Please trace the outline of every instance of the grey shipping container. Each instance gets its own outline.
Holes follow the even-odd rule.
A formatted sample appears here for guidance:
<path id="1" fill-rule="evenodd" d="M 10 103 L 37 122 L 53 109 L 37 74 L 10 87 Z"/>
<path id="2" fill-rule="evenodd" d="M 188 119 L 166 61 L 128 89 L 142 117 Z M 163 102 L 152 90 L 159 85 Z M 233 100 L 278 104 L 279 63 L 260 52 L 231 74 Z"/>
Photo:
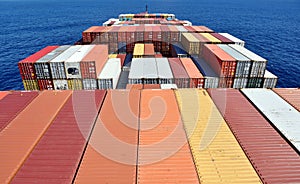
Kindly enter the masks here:
<path id="1" fill-rule="evenodd" d="M 68 89 L 68 84 L 67 80 L 53 80 L 54 88 L 56 90 L 68 90 L 69 88 Z"/>
<path id="2" fill-rule="evenodd" d="M 83 85 L 83 89 L 86 90 L 93 90 L 98 89 L 97 80 L 98 79 L 83 79 L 82 81 Z"/>

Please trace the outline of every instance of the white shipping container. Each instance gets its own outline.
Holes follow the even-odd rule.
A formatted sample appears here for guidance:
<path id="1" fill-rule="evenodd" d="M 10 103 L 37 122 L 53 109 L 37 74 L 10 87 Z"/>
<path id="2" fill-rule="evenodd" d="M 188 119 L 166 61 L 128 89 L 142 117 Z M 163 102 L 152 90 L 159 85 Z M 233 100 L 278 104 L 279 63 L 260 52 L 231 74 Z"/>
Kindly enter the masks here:
<path id="1" fill-rule="evenodd" d="M 98 83 L 99 89 L 116 89 L 120 75 L 121 71 L 121 64 L 120 58 L 109 58 L 98 77 Z"/>
<path id="2" fill-rule="evenodd" d="M 53 78 L 51 76 L 50 64 L 48 63 L 53 59 L 60 55 L 63 52 L 70 47 L 69 45 L 65 45 L 57 48 L 44 56 L 35 62 L 34 66 L 35 66 L 36 73 L 37 79 L 49 79 Z"/>
<path id="3" fill-rule="evenodd" d="M 142 82 L 143 76 L 143 69 L 144 65 L 142 61 L 144 59 L 140 58 L 133 58 L 131 64 L 131 66 L 128 78 L 128 83 L 131 84 L 143 84 L 143 80 Z"/>
<path id="4" fill-rule="evenodd" d="M 142 61 L 144 66 L 143 67 L 143 78 L 144 84 L 157 84 L 158 82 L 158 74 L 156 62 L 155 58 L 143 58 Z"/>
<path id="5" fill-rule="evenodd" d="M 67 78 L 68 79 L 77 79 L 81 78 L 80 61 L 84 58 L 86 54 L 88 54 L 90 50 L 95 46 L 93 45 L 83 45 L 80 49 L 75 52 L 72 56 L 65 61 L 65 67 Z"/>
<path id="6" fill-rule="evenodd" d="M 161 84 L 160 87 L 161 85 L 161 89 L 178 89 L 177 85 L 175 84 Z"/>
<path id="7" fill-rule="evenodd" d="M 229 46 L 236 50 L 248 58 L 252 61 L 252 64 L 249 77 L 257 77 L 261 78 L 264 77 L 264 73 L 266 68 L 267 62 L 267 60 L 261 57 L 247 49 L 241 46 L 233 44 L 229 44 Z"/>
<path id="8" fill-rule="evenodd" d="M 242 91 L 247 97 L 264 115 L 283 135 L 300 153 L 300 112 L 298 111 L 292 106 L 284 100 L 278 95 L 270 89 L 242 89 Z"/>
<path id="9" fill-rule="evenodd" d="M 218 33 L 221 35 L 227 38 L 232 41 L 237 45 L 239 45 L 243 47 L 245 46 L 245 42 L 242 40 L 236 37 L 235 37 L 232 35 L 228 33 Z"/>
<path id="10" fill-rule="evenodd" d="M 219 47 L 235 59 L 237 60 L 236 70 L 235 73 L 235 77 L 240 77 L 244 78 L 249 76 L 250 72 L 251 64 L 251 60 L 243 55 L 239 52 L 232 48 L 227 45 L 223 44 L 217 44 Z"/>
<path id="11" fill-rule="evenodd" d="M 82 81 L 83 85 L 83 89 L 86 90 L 93 90 L 98 89 L 97 80 L 98 79 L 83 79 Z"/>
<path id="12" fill-rule="evenodd" d="M 193 58 L 194 62 L 198 68 L 204 76 L 205 80 L 204 81 L 204 88 L 218 88 L 219 84 L 219 77 L 212 69 L 203 58 L 201 58 L 194 56 Z"/>
<path id="13" fill-rule="evenodd" d="M 77 51 L 81 48 L 81 45 L 75 45 L 70 47 L 58 56 L 52 60 L 50 61 L 50 65 L 52 77 L 54 79 L 66 79 L 67 77 L 66 78 L 65 66 L 64 62 L 70 57 Z"/>
<path id="14" fill-rule="evenodd" d="M 174 78 L 167 58 L 156 58 L 157 71 L 159 80 L 159 84 L 170 84 L 174 83 Z"/>
<path id="15" fill-rule="evenodd" d="M 67 80 L 53 80 L 54 88 L 56 90 L 68 90 L 68 84 Z"/>
<path id="16" fill-rule="evenodd" d="M 234 88 L 240 89 L 241 88 L 246 88 L 247 87 L 248 79 L 249 78 L 234 78 L 233 87 Z"/>
<path id="17" fill-rule="evenodd" d="M 278 77 L 273 74 L 267 70 L 265 70 L 265 72 L 263 84 L 263 88 L 275 88 L 275 87 L 277 83 Z"/>

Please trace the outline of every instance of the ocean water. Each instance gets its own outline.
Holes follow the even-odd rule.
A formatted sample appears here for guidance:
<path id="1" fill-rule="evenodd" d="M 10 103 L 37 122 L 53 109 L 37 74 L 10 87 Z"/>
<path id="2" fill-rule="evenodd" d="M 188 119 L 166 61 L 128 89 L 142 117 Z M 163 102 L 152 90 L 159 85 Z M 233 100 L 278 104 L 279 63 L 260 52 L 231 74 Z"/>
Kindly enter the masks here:
<path id="1" fill-rule="evenodd" d="M 71 44 L 80 39 L 82 31 L 93 25 L 102 25 L 103 22 L 112 17 L 116 17 L 121 13 L 138 13 L 145 10 L 145 5 L 148 4 L 150 13 L 160 12 L 173 13 L 180 19 L 189 20 L 195 25 L 205 25 L 217 32 L 227 32 L 246 41 L 246 47 L 265 58 L 268 59 L 267 69 L 275 74 L 279 77 L 277 87 L 300 87 L 300 0 L 252 0 L 248 1 L 242 0 L 137 0 L 32 0 L 0 0 L 0 90 L 19 90 L 23 89 L 22 83 L 17 65 L 18 61 L 30 55 L 48 45 L 54 45 Z"/>

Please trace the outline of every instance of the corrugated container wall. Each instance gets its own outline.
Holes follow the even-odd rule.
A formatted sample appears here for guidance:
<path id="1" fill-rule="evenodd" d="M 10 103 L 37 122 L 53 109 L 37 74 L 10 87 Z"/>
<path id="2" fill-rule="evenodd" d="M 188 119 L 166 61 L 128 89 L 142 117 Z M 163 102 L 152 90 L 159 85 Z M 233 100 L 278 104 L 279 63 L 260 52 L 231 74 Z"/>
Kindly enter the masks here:
<path id="1" fill-rule="evenodd" d="M 300 127 L 300 115 L 299 111 L 298 111 L 279 96 L 276 93 L 269 89 L 242 89 L 242 91 L 247 97 L 273 125 L 290 143 L 290 144 L 294 146 L 296 150 L 300 153 L 300 130 L 294 127 Z"/>
<path id="2" fill-rule="evenodd" d="M 0 158 L 1 162 L 0 167 L 1 172 L 0 177 L 0 183 L 9 183 L 15 175 L 19 168 L 24 162 L 28 156 L 32 151 L 57 114 L 60 110 L 63 105 L 72 93 L 71 91 L 43 91 L 40 95 L 33 100 L 12 122 L 11 120 L 10 126 L 0 132 L 0 144 L 2 148 L 6 148 L 0 150 Z"/>
<path id="3" fill-rule="evenodd" d="M 277 83 L 278 77 L 273 74 L 267 70 L 265 70 L 264 79 L 263 78 L 263 83 L 262 87 L 265 88 L 275 88 Z"/>
<path id="4" fill-rule="evenodd" d="M 116 89 L 121 71 L 120 63 L 120 59 L 118 58 L 111 58 L 110 60 L 109 58 L 98 77 L 98 85 L 99 89 Z"/>
<path id="5" fill-rule="evenodd" d="M 172 71 L 174 78 L 174 82 L 177 86 L 179 88 L 189 88 L 190 84 L 189 82 L 190 80 L 188 75 L 179 58 L 168 58 L 169 64 L 172 70 Z"/>
<path id="6" fill-rule="evenodd" d="M 157 67 L 156 60 L 155 58 L 144 58 L 139 62 L 143 62 L 143 84 L 158 84 L 158 77 L 159 79 Z"/>
<path id="7" fill-rule="evenodd" d="M 240 40 L 240 39 L 233 36 L 227 33 L 218 33 L 221 35 L 231 40 L 237 45 L 239 45 L 243 47 L 245 46 L 245 42 L 242 40 Z"/>
<path id="8" fill-rule="evenodd" d="M 288 102 L 299 111 L 300 111 L 300 89 L 298 88 L 274 88 L 273 91 L 274 91 L 284 99 Z"/>
<path id="9" fill-rule="evenodd" d="M 157 67 L 157 71 L 158 75 L 159 84 L 170 84 L 174 83 L 174 80 L 171 68 L 170 67 L 169 63 L 167 58 L 155 58 L 156 63 Z"/>
<path id="10" fill-rule="evenodd" d="M 273 127 L 238 90 L 232 89 L 209 89 L 208 92 L 219 109 L 236 138 L 248 157 L 256 171 L 264 183 L 300 183 L 300 157 Z"/>
<path id="11" fill-rule="evenodd" d="M 204 78 L 203 76 L 197 68 L 193 62 L 190 58 L 180 58 L 181 61 L 186 71 L 189 76 L 190 80 L 190 88 L 203 88 L 204 86 Z"/>
<path id="12" fill-rule="evenodd" d="M 143 80 L 142 82 L 143 76 L 143 72 L 144 62 L 143 64 L 142 59 L 138 58 L 134 58 L 132 61 L 132 62 L 128 78 L 128 83 L 131 84 L 143 84 Z"/>
<path id="13" fill-rule="evenodd" d="M 195 36 L 194 37 L 192 33 L 182 33 L 182 35 L 181 42 L 186 51 L 190 54 L 199 54 L 200 48 L 200 42 Z"/>

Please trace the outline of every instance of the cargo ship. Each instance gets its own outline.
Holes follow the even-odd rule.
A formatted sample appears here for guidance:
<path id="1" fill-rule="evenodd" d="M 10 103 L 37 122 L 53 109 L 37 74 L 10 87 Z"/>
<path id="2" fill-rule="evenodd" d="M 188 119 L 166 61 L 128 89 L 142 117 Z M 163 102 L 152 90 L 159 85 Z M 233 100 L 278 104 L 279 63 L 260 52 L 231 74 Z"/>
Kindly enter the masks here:
<path id="1" fill-rule="evenodd" d="M 177 19 L 174 14 L 160 13 L 150 14 L 146 12 L 137 14 L 120 14 L 117 19 L 111 18 L 100 26 L 93 26 L 82 32 L 82 38 L 73 45 L 49 46 L 24 59 L 18 63 L 25 91 L 0 91 L 0 161 L 0 183 L 168 183 L 300 183 L 300 136 L 298 127 L 300 126 L 300 88 L 275 88 L 278 78 L 266 69 L 267 60 L 247 49 L 245 42 L 228 33 L 218 33 L 204 26 L 193 26 L 191 22 Z"/>

